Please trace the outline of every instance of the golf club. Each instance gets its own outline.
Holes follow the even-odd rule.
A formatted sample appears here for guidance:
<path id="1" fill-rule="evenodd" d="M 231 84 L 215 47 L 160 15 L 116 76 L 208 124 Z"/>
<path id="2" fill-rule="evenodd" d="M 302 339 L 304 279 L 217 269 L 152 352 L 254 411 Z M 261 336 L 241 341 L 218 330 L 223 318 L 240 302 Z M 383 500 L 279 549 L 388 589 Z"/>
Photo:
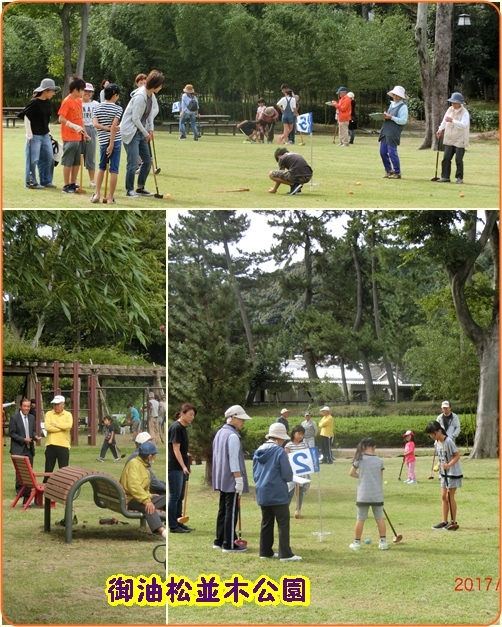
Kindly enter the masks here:
<path id="1" fill-rule="evenodd" d="M 248 188 L 240 188 L 236 189 L 220 190 L 214 190 L 214 193 L 222 193 L 239 192 L 243 192 L 250 191 L 250 189 Z"/>
<path id="2" fill-rule="evenodd" d="M 445 470 L 444 470 L 445 474 L 444 475 L 445 479 L 449 509 L 450 514 L 451 518 L 451 522 L 448 527 L 447 529 L 450 530 L 455 531 L 453 530 L 458 530 L 459 526 L 454 520 L 450 496 L 450 491 L 448 483 L 448 477 Z"/>
<path id="3" fill-rule="evenodd" d="M 83 180 L 84 158 L 84 136 L 82 132 L 81 138 L 81 142 L 80 165 L 80 184 L 78 188 L 76 189 L 76 193 L 81 194 L 86 194 L 86 190 L 83 189 Z"/>
<path id="4" fill-rule="evenodd" d="M 404 456 L 403 454 L 403 459 L 400 471 L 398 478 L 398 481 L 401 481 L 401 477 L 404 465 L 404 460 L 405 462 Z"/>
<path id="5" fill-rule="evenodd" d="M 235 545 L 243 547 L 247 546 L 247 541 L 242 539 L 242 534 L 241 513 L 241 507 L 240 496 L 239 494 L 237 498 L 238 514 L 238 539 L 234 541 Z"/>
<path id="6" fill-rule="evenodd" d="M 301 486 L 298 484 L 295 485 L 296 497 L 296 510 L 294 515 L 296 519 L 300 519 L 301 518 L 300 507 L 300 492 Z"/>
<path id="7" fill-rule="evenodd" d="M 109 163 L 108 158 L 106 164 L 105 177 L 105 181 L 104 192 L 103 201 L 102 199 L 103 204 L 107 204 L 108 202 L 107 195 L 108 185 L 109 167 Z"/>
<path id="8" fill-rule="evenodd" d="M 186 508 L 188 492 L 188 487 L 189 475 L 187 475 L 187 478 L 185 484 L 185 491 L 183 505 L 183 515 L 177 519 L 177 522 L 183 524 L 189 521 L 189 516 L 186 516 Z"/>
<path id="9" fill-rule="evenodd" d="M 440 180 L 440 177 L 438 177 L 438 172 L 439 154 L 442 142 L 442 135 L 438 140 L 436 155 L 435 176 L 430 180 L 434 182 Z"/>
<path id="10" fill-rule="evenodd" d="M 401 535 L 397 535 L 392 523 L 389 518 L 385 509 L 385 507 L 383 510 L 386 518 L 394 534 L 393 542 L 395 543 L 399 543 L 402 540 L 403 536 Z"/>
<path id="11" fill-rule="evenodd" d="M 156 153 L 155 143 L 153 135 L 152 136 L 152 141 L 154 158 L 154 162 L 155 174 L 159 174 L 161 170 L 161 169 L 158 165 Z"/>
<path id="12" fill-rule="evenodd" d="M 153 156 L 152 151 L 151 142 L 148 142 L 149 151 L 150 151 L 151 164 L 155 183 L 156 190 L 156 194 L 154 194 L 154 197 L 160 199 L 164 199 L 163 195 L 159 193 L 158 185 L 157 183 L 156 172 L 153 160 Z"/>
<path id="13" fill-rule="evenodd" d="M 436 454 L 436 450 L 434 447 L 434 452 L 433 457 L 430 474 L 428 478 L 428 480 L 433 480 L 434 478 L 433 471 L 434 473 L 434 465 Z"/>

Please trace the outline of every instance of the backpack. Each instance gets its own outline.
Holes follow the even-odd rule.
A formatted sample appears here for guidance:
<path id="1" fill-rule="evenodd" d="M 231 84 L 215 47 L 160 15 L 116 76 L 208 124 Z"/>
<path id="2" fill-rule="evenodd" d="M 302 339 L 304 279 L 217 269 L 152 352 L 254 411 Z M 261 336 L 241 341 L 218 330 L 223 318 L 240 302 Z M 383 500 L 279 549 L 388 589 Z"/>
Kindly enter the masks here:
<path id="1" fill-rule="evenodd" d="M 196 99 L 197 98 L 191 98 L 190 101 L 187 106 L 188 111 L 192 112 L 196 112 L 198 109 L 198 103 Z"/>

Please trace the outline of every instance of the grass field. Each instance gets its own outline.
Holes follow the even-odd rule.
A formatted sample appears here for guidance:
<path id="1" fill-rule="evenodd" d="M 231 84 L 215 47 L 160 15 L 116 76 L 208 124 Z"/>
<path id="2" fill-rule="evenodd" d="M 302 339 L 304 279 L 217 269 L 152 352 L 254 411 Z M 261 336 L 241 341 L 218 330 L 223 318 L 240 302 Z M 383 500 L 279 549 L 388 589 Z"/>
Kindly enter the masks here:
<path id="1" fill-rule="evenodd" d="M 59 504 L 52 510 L 50 534 L 44 532 L 44 508 L 33 508 L 23 511 L 19 502 L 14 510 L 8 507 L 15 497 L 14 472 L 8 449 L 3 448 L 2 545 L 3 577 L 2 604 L 3 621 L 15 624 L 81 625 L 136 624 L 163 625 L 166 621 L 166 607 L 110 606 L 105 591 L 106 580 L 113 575 L 120 574 L 133 577 L 157 575 L 161 582 L 165 577 L 164 567 L 153 559 L 152 552 L 154 547 L 163 541 L 159 536 L 153 536 L 148 529 L 140 530 L 139 521 L 124 518 L 112 511 L 98 508 L 93 504 L 91 484 L 84 485 L 73 509 L 79 522 L 73 528 L 73 542 L 67 545 L 64 540 L 64 528 L 58 524 L 64 514 L 63 506 Z M 104 464 L 95 462 L 100 447 L 83 446 L 71 449 L 70 464 L 98 470 L 119 478 L 124 463 L 113 463 L 110 451 Z M 123 453 L 131 454 L 135 446 L 125 436 L 119 436 L 119 445 Z M 39 447 L 35 459 L 35 471 L 42 472 L 44 465 L 44 447 Z M 161 479 L 165 476 L 165 454 L 160 454 L 154 470 Z M 106 526 L 98 524 L 101 517 L 118 519 L 130 524 Z"/>
<path id="2" fill-rule="evenodd" d="M 392 544 L 393 533 L 388 526 L 389 551 L 379 551 L 377 529 L 371 515 L 365 525 L 363 538 L 372 540 L 357 554 L 347 548 L 354 536 L 356 480 L 348 476 L 352 457 L 348 454 L 337 459 L 332 466 L 322 466 L 320 475 L 323 531 L 329 532 L 322 543 L 313 532 L 319 531 L 318 475 L 314 476 L 311 488 L 305 497 L 302 520 L 291 519 L 291 544 L 293 551 L 303 557 L 302 562 L 288 564 L 273 560 L 260 560 L 258 556 L 260 513 L 254 497 L 254 487 L 242 500 L 243 537 L 248 541 L 248 552 L 237 555 L 228 555 L 212 549 L 218 497 L 211 489 L 203 485 L 205 466 L 192 466 L 187 512 L 195 531 L 188 535 L 170 535 L 168 546 L 168 573 L 196 581 L 200 574 L 218 575 L 222 582 L 237 574 L 252 582 L 265 575 L 278 583 L 283 575 L 309 577 L 311 584 L 311 602 L 309 607 L 289 607 L 284 604 L 261 607 L 252 602 L 237 608 L 228 602 L 217 608 L 179 606 L 168 610 L 168 623 L 221 624 L 488 624 L 498 617 L 500 593 L 496 588 L 499 576 L 499 460 L 462 460 L 465 484 L 457 493 L 459 530 L 455 532 L 435 531 L 429 528 L 440 520 L 440 489 L 437 480 L 428 480 L 432 459 L 421 456 L 417 462 L 418 485 L 409 486 L 397 480 L 401 463 L 396 452 L 384 451 L 385 471 L 385 508 L 396 530 L 404 539 L 398 544 Z M 251 462 L 246 463 L 251 477 Z"/>
<path id="3" fill-rule="evenodd" d="M 354 144 L 347 149 L 333 144 L 331 135 L 319 133 L 305 139 L 305 146 L 297 144 L 288 148 L 304 155 L 309 162 L 313 161 L 314 185 L 305 185 L 302 194 L 294 197 L 286 196 L 284 185 L 274 196 L 267 192 L 271 184 L 267 173 L 276 167 L 273 153 L 277 145 L 258 145 L 244 144 L 242 134 L 236 136 L 207 134 L 196 144 L 190 137 L 185 141 L 179 141 L 177 133 L 170 134 L 159 129 L 156 133 L 156 151 L 161 171 L 157 178 L 160 194 L 171 194 L 171 199 L 125 199 L 124 185 L 126 157 L 123 150 L 116 197 L 118 207 L 151 208 L 290 208 L 294 205 L 307 208 L 497 208 L 499 204 L 499 144 L 494 141 L 472 141 L 465 157 L 465 185 L 432 183 L 430 179 L 435 175 L 436 153 L 429 150 L 417 151 L 421 138 L 417 135 L 403 137 L 400 149 L 403 180 L 384 180 L 377 134 L 358 134 Z M 89 203 L 92 191 L 87 187 L 88 177 L 84 172 L 85 195 L 62 194 L 62 167 L 55 168 L 54 182 L 59 190 L 27 190 L 24 186 L 24 128 L 3 129 L 3 208 L 30 207 L 99 208 Z M 245 187 L 249 192 L 215 193 L 219 190 L 232 190 Z M 155 192 L 154 179 L 150 174 L 147 186 L 150 191 Z M 54 126 L 54 137 L 59 137 L 59 128 Z"/>

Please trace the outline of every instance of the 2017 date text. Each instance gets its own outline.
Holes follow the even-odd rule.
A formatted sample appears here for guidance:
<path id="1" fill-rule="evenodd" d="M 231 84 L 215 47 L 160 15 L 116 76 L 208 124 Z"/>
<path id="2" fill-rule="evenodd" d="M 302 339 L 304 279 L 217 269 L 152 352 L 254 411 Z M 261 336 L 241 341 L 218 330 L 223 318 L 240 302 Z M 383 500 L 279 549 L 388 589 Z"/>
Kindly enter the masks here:
<path id="1" fill-rule="evenodd" d="M 456 577 L 455 582 L 454 591 L 459 592 L 486 591 L 499 591 L 500 587 L 500 578 L 496 579 L 491 577 L 478 578 L 480 577 L 473 578 L 469 577 Z"/>

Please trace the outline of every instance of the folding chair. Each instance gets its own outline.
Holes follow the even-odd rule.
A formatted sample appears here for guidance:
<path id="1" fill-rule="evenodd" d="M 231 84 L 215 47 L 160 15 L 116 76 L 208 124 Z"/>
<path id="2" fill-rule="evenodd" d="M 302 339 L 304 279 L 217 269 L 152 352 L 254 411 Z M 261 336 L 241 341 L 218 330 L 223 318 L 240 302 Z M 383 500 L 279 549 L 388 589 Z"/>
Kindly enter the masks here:
<path id="1" fill-rule="evenodd" d="M 37 506 L 43 507 L 44 484 L 39 484 L 36 477 L 42 477 L 51 476 L 53 473 L 34 473 L 29 458 L 18 455 L 11 455 L 17 477 L 22 486 L 13 502 L 11 503 L 10 508 L 14 508 L 21 497 L 30 491 L 29 497 L 22 509 L 26 510 L 34 499 Z"/>

